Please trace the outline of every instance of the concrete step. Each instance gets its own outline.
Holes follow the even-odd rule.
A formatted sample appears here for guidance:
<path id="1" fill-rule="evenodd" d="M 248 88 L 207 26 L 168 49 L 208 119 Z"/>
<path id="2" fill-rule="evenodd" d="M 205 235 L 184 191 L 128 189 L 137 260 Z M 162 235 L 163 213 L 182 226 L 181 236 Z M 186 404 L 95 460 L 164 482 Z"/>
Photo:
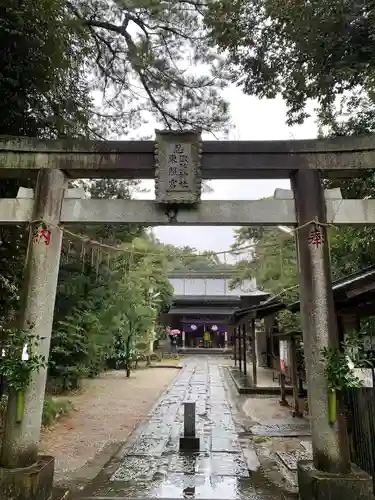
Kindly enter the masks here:
<path id="1" fill-rule="evenodd" d="M 179 346 L 178 351 L 179 354 L 193 355 L 197 354 L 198 355 L 223 355 L 228 356 L 232 353 L 232 349 L 214 348 L 191 348 L 185 347 L 187 348 L 180 348 Z"/>
<path id="2" fill-rule="evenodd" d="M 88 497 L 77 497 L 77 500 L 138 500 L 142 497 L 115 496 L 97 496 L 93 497 L 92 496 Z M 274 500 L 275 496 L 272 494 L 260 494 L 255 492 L 253 493 L 247 494 L 246 499 L 249 500 Z M 162 497 L 149 497 L 145 496 L 144 499 L 147 500 L 181 500 L 189 497 L 181 497 L 183 496 L 173 498 L 171 497 L 164 498 Z M 294 500 L 294 498 L 298 499 L 298 497 L 290 496 L 282 496 L 280 500 Z M 203 496 L 201 500 L 206 500 Z M 222 500 L 226 500 L 224 496 Z M 232 498 L 228 500 L 233 500 Z"/>

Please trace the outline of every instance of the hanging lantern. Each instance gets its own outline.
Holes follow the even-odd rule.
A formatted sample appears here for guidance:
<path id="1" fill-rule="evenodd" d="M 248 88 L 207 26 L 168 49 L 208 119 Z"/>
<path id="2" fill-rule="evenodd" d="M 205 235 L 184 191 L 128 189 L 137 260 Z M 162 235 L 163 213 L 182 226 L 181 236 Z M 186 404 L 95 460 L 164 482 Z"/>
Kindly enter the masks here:
<path id="1" fill-rule="evenodd" d="M 196 331 L 197 329 L 197 325 L 193 324 L 190 326 L 190 327 L 192 331 Z"/>
<path id="2" fill-rule="evenodd" d="M 212 331 L 216 332 L 218 330 L 218 326 L 217 325 L 213 325 L 211 328 Z"/>

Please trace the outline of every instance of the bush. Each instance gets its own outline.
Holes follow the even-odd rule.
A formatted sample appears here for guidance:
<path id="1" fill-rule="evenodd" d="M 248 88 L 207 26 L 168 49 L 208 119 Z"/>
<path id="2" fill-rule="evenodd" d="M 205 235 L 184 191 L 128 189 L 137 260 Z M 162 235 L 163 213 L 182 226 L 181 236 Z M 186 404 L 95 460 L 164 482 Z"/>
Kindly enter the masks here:
<path id="1" fill-rule="evenodd" d="M 42 423 L 44 426 L 48 426 L 55 422 L 59 418 L 73 410 L 73 405 L 71 401 L 65 399 L 46 396 L 44 403 L 43 410 Z"/>
<path id="2" fill-rule="evenodd" d="M 2 423 L 4 420 L 5 414 L 7 407 L 7 396 L 3 395 L 0 399 L 0 422 Z"/>
<path id="3" fill-rule="evenodd" d="M 60 393 L 77 389 L 79 386 L 81 378 L 85 375 L 85 362 L 87 358 L 87 337 L 78 324 L 74 324 L 75 318 L 68 317 L 66 321 L 61 321 L 58 326 L 52 333 L 51 347 L 49 363 L 49 377 L 54 387 L 54 392 Z"/>
<path id="4" fill-rule="evenodd" d="M 66 399 L 46 396 L 44 401 L 42 419 L 42 425 L 47 426 L 51 425 L 60 417 L 67 414 L 74 409 L 72 402 Z M 7 405 L 7 396 L 3 396 L 0 400 L 0 428 L 3 428 Z"/>

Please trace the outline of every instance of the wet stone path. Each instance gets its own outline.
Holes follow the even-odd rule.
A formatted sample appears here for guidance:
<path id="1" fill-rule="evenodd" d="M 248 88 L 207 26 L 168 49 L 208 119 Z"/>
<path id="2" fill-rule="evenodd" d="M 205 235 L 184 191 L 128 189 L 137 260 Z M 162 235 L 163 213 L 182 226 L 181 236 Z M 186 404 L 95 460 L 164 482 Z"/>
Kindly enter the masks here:
<path id="1" fill-rule="evenodd" d="M 188 358 L 172 384 L 151 412 L 147 421 L 139 427 L 132 437 L 91 485 L 84 490 L 82 498 L 101 499 L 120 498 L 134 499 L 139 497 L 166 499 L 193 498 L 211 500 L 245 500 L 280 500 L 280 492 L 272 492 L 267 485 L 254 480 L 245 460 L 238 434 L 243 430 L 236 425 L 232 415 L 232 410 L 225 384 L 223 369 L 219 366 L 220 360 L 206 356 L 193 359 Z M 196 401 L 196 431 L 200 441 L 200 453 L 188 453 L 179 452 L 179 438 L 183 433 L 183 405 L 184 401 Z"/>

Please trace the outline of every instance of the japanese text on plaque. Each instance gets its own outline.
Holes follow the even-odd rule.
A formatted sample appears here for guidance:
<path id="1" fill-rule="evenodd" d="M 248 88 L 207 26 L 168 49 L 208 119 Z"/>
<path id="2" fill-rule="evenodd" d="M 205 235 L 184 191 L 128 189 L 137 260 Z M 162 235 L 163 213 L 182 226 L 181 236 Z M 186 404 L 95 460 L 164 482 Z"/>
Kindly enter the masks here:
<path id="1" fill-rule="evenodd" d="M 189 179 L 190 175 L 189 168 L 189 145 L 179 143 L 177 144 L 172 144 L 167 159 L 168 185 L 168 191 L 189 191 L 190 186 Z"/>

